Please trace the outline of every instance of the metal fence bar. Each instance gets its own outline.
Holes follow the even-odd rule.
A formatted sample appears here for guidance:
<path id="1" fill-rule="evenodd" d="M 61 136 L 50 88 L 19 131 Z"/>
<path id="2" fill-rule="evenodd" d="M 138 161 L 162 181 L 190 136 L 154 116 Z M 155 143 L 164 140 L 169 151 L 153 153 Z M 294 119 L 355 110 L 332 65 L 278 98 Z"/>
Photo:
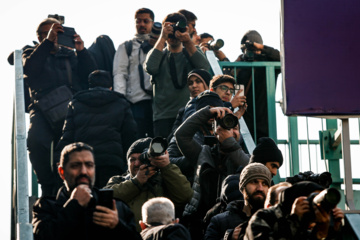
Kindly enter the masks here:
<path id="1" fill-rule="evenodd" d="M 15 107 L 16 111 L 15 116 L 15 136 L 16 144 L 15 142 L 16 168 L 16 194 L 17 198 L 16 221 L 16 234 L 18 240 L 29 240 L 33 239 L 32 226 L 29 222 L 29 201 L 28 178 L 27 158 L 26 141 L 26 133 L 24 97 L 23 78 L 22 53 L 22 50 L 15 50 Z"/>

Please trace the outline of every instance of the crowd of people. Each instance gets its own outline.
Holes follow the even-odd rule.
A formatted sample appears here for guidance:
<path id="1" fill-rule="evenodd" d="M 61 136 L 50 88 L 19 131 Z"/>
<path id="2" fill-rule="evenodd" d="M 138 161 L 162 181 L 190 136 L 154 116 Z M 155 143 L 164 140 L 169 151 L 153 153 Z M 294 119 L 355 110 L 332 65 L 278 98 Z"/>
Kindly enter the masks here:
<path id="1" fill-rule="evenodd" d="M 260 68 L 253 72 L 247 68 L 227 69 L 225 74 L 213 76 L 205 52 L 211 50 L 220 61 L 229 61 L 210 33 L 198 34 L 196 27 L 197 15 L 185 9 L 167 15 L 161 23 L 155 22 L 154 12 L 146 7 L 135 12 L 136 36 L 111 51 L 111 39 L 101 36 L 97 44 L 87 49 L 77 32 L 70 36 L 71 41 L 63 41 L 66 31 L 59 19 L 48 18 L 41 22 L 36 31 L 39 43 L 24 49 L 23 60 L 25 88 L 29 93 L 27 110 L 31 116 L 27 142 L 30 160 L 43 194 L 33 206 L 32 222 L 34 239 L 249 239 L 339 239 L 344 213 L 334 203 L 329 207 L 314 199 L 314 195 L 327 194 L 328 187 L 311 181 L 275 184 L 272 180 L 283 163 L 282 153 L 268 133 L 265 70 Z M 249 30 L 241 40 L 242 54 L 234 61 L 280 61 L 279 51 L 263 44 L 261 36 L 256 30 Z M 239 120 L 243 116 L 253 137 L 257 139 L 257 145 L 251 155 L 245 148 L 241 137 Z M 237 89 L 238 84 L 244 85 L 243 89 Z M 256 103 L 252 102 L 254 92 Z"/>

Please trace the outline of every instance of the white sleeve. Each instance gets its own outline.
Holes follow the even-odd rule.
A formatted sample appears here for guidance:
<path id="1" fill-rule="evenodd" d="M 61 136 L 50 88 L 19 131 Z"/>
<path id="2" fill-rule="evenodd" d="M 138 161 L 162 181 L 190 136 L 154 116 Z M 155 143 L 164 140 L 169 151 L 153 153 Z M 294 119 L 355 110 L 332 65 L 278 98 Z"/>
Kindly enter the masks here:
<path id="1" fill-rule="evenodd" d="M 127 55 L 125 47 L 125 43 L 121 43 L 123 44 L 120 44 L 116 52 L 114 57 L 113 68 L 113 72 L 114 80 L 113 78 L 114 84 L 114 91 L 116 91 L 126 95 L 126 83 L 128 79 L 129 76 L 128 71 L 129 59 Z"/>

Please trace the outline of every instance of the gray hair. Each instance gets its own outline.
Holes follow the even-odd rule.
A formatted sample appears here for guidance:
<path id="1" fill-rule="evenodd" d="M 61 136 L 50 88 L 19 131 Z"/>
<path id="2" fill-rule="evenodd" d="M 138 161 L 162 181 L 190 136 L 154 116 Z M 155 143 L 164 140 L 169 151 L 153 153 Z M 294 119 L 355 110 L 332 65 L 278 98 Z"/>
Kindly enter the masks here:
<path id="1" fill-rule="evenodd" d="M 166 225 L 172 223 L 175 219 L 175 214 L 174 205 L 170 199 L 163 197 L 157 197 L 149 200 L 143 204 L 142 209 L 142 221 L 147 225 L 160 225 L 158 224 Z"/>

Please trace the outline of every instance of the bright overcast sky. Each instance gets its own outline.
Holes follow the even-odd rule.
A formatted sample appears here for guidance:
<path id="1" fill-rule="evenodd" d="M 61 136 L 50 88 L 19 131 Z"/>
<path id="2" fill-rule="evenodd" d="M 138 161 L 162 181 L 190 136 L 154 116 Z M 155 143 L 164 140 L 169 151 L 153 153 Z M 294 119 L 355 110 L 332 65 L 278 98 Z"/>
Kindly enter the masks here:
<path id="1" fill-rule="evenodd" d="M 262 36 L 264 44 L 280 49 L 280 0 L 241 0 L 219 1 L 192 1 L 188 0 L 174 1 L 146 1 L 142 0 L 132 1 L 115 1 L 111 0 L 97 1 L 67 1 L 13 0 L 11 1 L 1 1 L 0 6 L 1 43 L 0 54 L 0 67 L 2 74 L 2 91 L 1 95 L 2 117 L 0 129 L 1 134 L 0 142 L 2 157 L 2 171 L 0 177 L 0 181 L 3 185 L 0 206 L 0 211 L 3 217 L 0 218 L 1 231 L 0 233 L 1 239 L 9 239 L 10 217 L 6 217 L 10 212 L 10 203 L 11 141 L 12 111 L 14 76 L 14 67 L 8 64 L 7 58 L 11 51 L 21 48 L 26 45 L 32 45 L 32 41 L 37 40 L 35 32 L 37 25 L 49 14 L 65 15 L 65 26 L 74 27 L 85 43 L 85 47 L 89 47 L 96 37 L 102 34 L 108 35 L 113 41 L 116 49 L 120 43 L 133 37 L 135 32 L 134 13 L 138 8 L 145 7 L 152 9 L 155 14 L 155 21 L 161 22 L 167 14 L 183 9 L 194 12 L 198 19 L 196 26 L 198 33 L 211 33 L 216 39 L 220 38 L 224 40 L 225 44 L 222 50 L 232 62 L 240 53 L 240 41 L 245 32 L 249 30 L 257 30 Z"/>

